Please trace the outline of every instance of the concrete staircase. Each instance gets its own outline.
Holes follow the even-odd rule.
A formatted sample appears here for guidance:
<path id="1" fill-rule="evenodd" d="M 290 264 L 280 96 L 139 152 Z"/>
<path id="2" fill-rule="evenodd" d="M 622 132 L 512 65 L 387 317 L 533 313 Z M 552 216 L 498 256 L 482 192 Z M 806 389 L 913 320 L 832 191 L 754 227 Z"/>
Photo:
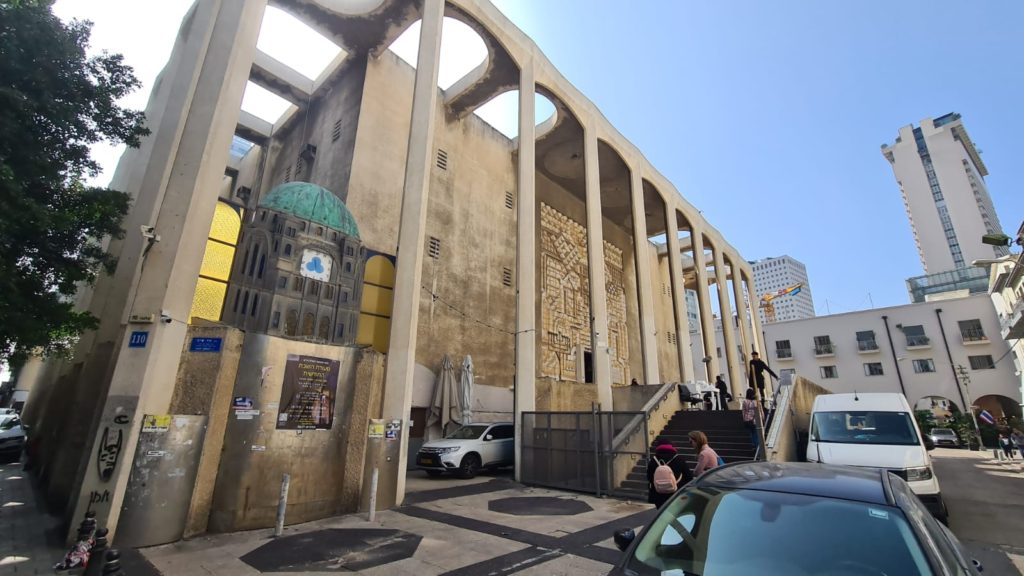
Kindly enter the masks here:
<path id="1" fill-rule="evenodd" d="M 750 440 L 750 434 L 743 424 L 741 412 L 737 410 L 721 411 L 698 411 L 682 410 L 675 413 L 657 437 L 671 443 L 686 461 L 691 472 L 696 463 L 696 454 L 690 446 L 687 435 L 691 430 L 702 430 L 707 436 L 711 447 L 728 463 L 754 460 L 755 449 Z M 612 495 L 646 502 L 647 496 L 646 461 L 639 461 L 628 475 L 625 481 L 614 491 Z M 651 445 L 649 450 L 653 453 L 655 446 Z"/>

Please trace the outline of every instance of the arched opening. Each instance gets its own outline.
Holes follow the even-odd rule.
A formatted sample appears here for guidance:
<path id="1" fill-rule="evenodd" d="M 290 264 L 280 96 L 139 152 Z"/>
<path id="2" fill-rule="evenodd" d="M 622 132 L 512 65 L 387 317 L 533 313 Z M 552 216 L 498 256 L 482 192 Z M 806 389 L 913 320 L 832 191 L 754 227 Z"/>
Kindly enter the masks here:
<path id="1" fill-rule="evenodd" d="M 510 139 L 518 137 L 518 124 L 519 90 L 511 90 L 498 95 L 475 109 L 473 113 Z M 535 122 L 537 126 L 555 123 L 557 112 L 555 106 L 547 97 L 541 94 L 535 94 Z"/>
<path id="2" fill-rule="evenodd" d="M 1024 430 L 1024 422 L 1022 422 L 1022 411 L 1019 403 L 1008 397 L 997 394 L 989 394 L 978 397 L 974 401 L 975 416 L 981 435 L 983 444 L 988 447 L 998 447 L 998 434 L 1008 435 L 1013 429 Z"/>
<path id="3" fill-rule="evenodd" d="M 315 317 L 312 312 L 307 312 L 303 317 L 302 329 L 301 334 L 306 337 L 312 337 L 314 332 L 314 327 Z"/>
<path id="4" fill-rule="evenodd" d="M 930 428 L 936 426 L 943 426 L 949 424 L 957 415 L 962 413 L 960 407 L 951 399 L 940 396 L 925 396 L 918 400 L 914 406 L 915 415 L 923 432 L 927 432 L 925 424 Z"/>
<path id="5" fill-rule="evenodd" d="M 438 79 L 438 86 L 444 91 L 475 69 L 487 59 L 488 51 L 483 39 L 469 25 L 450 17 L 445 17 L 443 21 Z M 409 65 L 416 69 L 420 34 L 422 22 L 418 20 L 408 27 L 388 48 Z"/>
<path id="6" fill-rule="evenodd" d="M 284 333 L 288 336 L 297 336 L 298 320 L 298 312 L 294 309 L 290 309 L 286 315 Z"/>

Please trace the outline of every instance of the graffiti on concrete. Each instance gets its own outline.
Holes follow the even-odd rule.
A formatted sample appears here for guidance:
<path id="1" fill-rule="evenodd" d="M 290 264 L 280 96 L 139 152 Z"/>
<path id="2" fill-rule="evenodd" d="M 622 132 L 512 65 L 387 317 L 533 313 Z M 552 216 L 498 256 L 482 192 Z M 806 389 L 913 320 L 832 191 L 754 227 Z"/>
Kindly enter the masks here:
<path id="1" fill-rule="evenodd" d="M 109 427 L 104 427 L 99 445 L 97 457 L 97 469 L 99 477 L 103 482 L 109 481 L 113 474 L 120 456 L 123 444 L 123 431 L 120 429 L 113 430 Z"/>

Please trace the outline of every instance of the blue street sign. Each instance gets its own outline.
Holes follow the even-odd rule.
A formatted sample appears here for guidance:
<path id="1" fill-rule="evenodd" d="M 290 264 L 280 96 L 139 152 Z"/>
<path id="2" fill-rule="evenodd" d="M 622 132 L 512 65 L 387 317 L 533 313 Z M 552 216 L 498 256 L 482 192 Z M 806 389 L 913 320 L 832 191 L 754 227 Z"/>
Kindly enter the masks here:
<path id="1" fill-rule="evenodd" d="M 192 352 L 220 352 L 222 347 L 222 338 L 204 337 L 192 337 L 189 350 Z"/>
<path id="2" fill-rule="evenodd" d="M 146 346 L 148 339 L 148 331 L 133 331 L 130 336 L 128 347 L 131 348 L 143 348 Z"/>

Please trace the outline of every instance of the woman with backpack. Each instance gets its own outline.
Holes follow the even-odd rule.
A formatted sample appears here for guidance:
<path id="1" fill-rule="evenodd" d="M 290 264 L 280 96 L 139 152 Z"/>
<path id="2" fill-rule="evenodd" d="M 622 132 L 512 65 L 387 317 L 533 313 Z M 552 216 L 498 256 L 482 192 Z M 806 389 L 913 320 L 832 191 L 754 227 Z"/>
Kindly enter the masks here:
<path id="1" fill-rule="evenodd" d="M 648 501 L 659 508 L 681 487 L 693 479 L 683 456 L 667 441 L 658 438 L 654 452 L 647 464 L 647 476 L 649 488 Z"/>
<path id="2" fill-rule="evenodd" d="M 701 431 L 690 431 L 688 435 L 690 443 L 697 455 L 697 463 L 693 473 L 693 477 L 698 477 L 705 472 L 721 465 L 724 463 L 714 450 L 710 448 L 706 435 Z"/>
<path id="3" fill-rule="evenodd" d="M 760 407 L 756 400 L 755 390 L 749 387 L 746 391 L 745 398 L 742 402 L 741 411 L 744 426 L 751 435 L 751 443 L 756 448 L 759 444 L 759 436 L 757 426 Z"/>

